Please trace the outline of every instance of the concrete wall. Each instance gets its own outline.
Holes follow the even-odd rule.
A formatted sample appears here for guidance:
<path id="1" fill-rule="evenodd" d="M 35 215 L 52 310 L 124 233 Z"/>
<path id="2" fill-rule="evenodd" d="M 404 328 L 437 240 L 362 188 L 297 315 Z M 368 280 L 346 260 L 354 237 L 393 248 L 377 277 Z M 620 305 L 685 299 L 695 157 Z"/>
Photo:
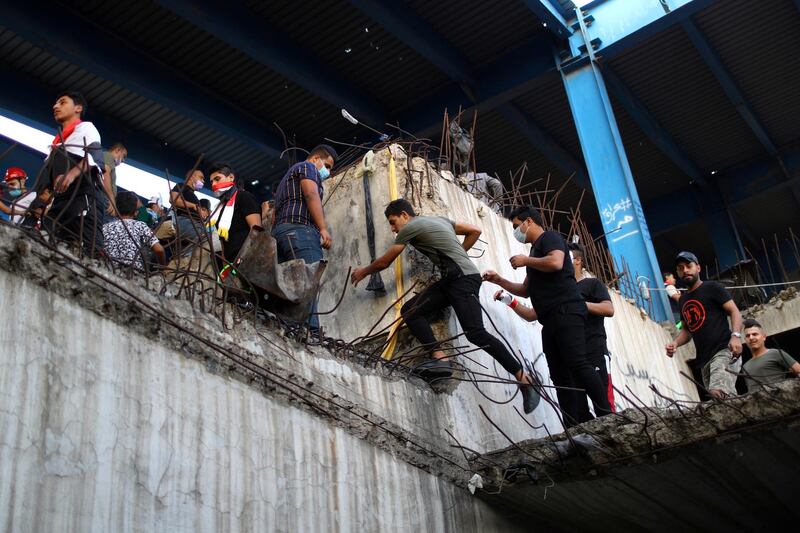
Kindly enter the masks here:
<path id="1" fill-rule="evenodd" d="M 755 306 L 743 312 L 743 315 L 747 318 L 753 318 L 759 321 L 765 329 L 767 335 L 774 335 L 795 329 L 800 328 L 800 296 L 796 290 L 791 290 L 783 291 L 779 296 L 766 304 Z"/>
<path id="2" fill-rule="evenodd" d="M 238 380 L 210 373 L 204 364 L 172 348 L 158 332 L 145 337 L 134 326 L 101 317 L 80 305 L 77 298 L 66 298 L 0 269 L 0 307 L 14 310 L 14 316 L 0 331 L 0 480 L 0 530 L 9 532 L 244 531 L 481 531 L 514 530 L 505 518 L 446 479 L 417 468 L 318 416 L 270 397 Z M 204 325 L 185 314 L 179 319 L 199 330 Z"/>

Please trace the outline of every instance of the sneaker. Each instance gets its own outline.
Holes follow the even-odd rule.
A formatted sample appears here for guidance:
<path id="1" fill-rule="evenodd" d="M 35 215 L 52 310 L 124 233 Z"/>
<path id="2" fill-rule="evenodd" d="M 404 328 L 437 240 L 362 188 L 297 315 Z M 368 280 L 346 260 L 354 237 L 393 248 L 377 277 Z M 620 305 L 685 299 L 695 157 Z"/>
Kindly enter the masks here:
<path id="1" fill-rule="evenodd" d="M 430 379 L 442 378 L 446 378 L 451 376 L 453 372 L 453 366 L 451 362 L 446 360 L 430 359 L 417 366 L 414 371 L 422 377 Z"/>
<path id="2" fill-rule="evenodd" d="M 538 405 L 541 399 L 539 394 L 533 385 L 522 385 L 520 388 L 523 400 L 523 409 L 525 414 L 528 414 L 534 411 Z"/>

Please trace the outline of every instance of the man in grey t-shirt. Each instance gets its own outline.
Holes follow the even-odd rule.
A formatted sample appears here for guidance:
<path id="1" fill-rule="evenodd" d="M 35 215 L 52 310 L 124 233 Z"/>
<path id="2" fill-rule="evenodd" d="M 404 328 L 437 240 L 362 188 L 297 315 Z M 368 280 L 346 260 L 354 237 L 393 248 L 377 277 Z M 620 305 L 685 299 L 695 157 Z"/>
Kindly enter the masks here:
<path id="1" fill-rule="evenodd" d="M 742 371 L 747 384 L 748 392 L 753 392 L 762 389 L 764 385 L 772 384 L 800 375 L 800 364 L 788 354 L 782 350 L 776 349 L 769 349 L 765 346 L 766 336 L 762 326 L 755 320 L 749 319 L 744 322 L 745 339 L 753 357 L 743 365 Z"/>
<path id="2" fill-rule="evenodd" d="M 482 310 L 478 296 L 482 280 L 479 272 L 466 253 L 478 240 L 482 230 L 473 225 L 455 222 L 442 217 L 417 216 L 411 204 L 406 199 L 397 199 L 388 204 L 385 214 L 393 232 L 397 233 L 394 245 L 382 256 L 366 267 L 354 269 L 351 280 L 354 285 L 373 273 L 379 272 L 390 266 L 409 244 L 428 257 L 441 272 L 442 278 L 404 304 L 401 311 L 403 319 L 414 336 L 431 354 L 432 360 L 420 365 L 423 374 L 432 377 L 446 377 L 452 375 L 452 365 L 434 336 L 426 315 L 443 308 L 452 306 L 468 341 L 484 350 L 501 364 L 520 384 L 525 414 L 531 412 L 538 402 L 531 379 L 524 371 L 520 363 L 501 341 L 487 332 L 483 325 Z M 464 235 L 464 241 L 460 242 L 457 235 Z"/>

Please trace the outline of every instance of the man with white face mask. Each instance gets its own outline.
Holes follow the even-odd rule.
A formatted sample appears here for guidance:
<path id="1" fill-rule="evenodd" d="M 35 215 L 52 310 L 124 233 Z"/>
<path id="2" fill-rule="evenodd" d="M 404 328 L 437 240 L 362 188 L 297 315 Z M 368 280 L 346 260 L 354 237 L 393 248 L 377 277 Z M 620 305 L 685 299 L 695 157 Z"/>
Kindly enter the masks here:
<path id="1" fill-rule="evenodd" d="M 323 258 L 322 249 L 329 249 L 332 242 L 325 220 L 322 202 L 324 180 L 328 178 L 338 156 L 337 152 L 330 145 L 319 145 L 312 150 L 305 161 L 297 163 L 289 168 L 279 184 L 275 193 L 275 226 L 272 233 L 277 242 L 278 261 L 283 262 L 295 259 L 302 259 L 308 264 L 318 262 Z M 313 331 L 318 330 L 319 326 L 316 310 L 316 299 L 311 306 L 311 315 L 308 322 L 309 328 Z"/>
<path id="2" fill-rule="evenodd" d="M 205 232 L 199 213 L 200 209 L 199 200 L 195 193 L 204 187 L 204 173 L 198 169 L 193 169 L 187 172 L 185 182 L 176 184 L 170 192 L 170 201 L 176 216 L 177 238 L 181 241 L 196 241 L 205 236 Z"/>
<path id="3" fill-rule="evenodd" d="M 209 172 L 213 193 L 220 199 L 220 203 L 214 210 L 211 216 L 211 225 L 215 227 L 222 243 L 223 255 L 227 262 L 234 262 L 252 227 L 261 226 L 260 206 L 252 194 L 235 186 L 235 175 L 230 165 L 223 163 L 215 163 L 209 168 Z"/>
<path id="4" fill-rule="evenodd" d="M 600 377 L 587 358 L 585 330 L 587 314 L 587 306 L 581 294 L 574 275 L 574 270 L 567 244 L 560 234 L 552 230 L 545 230 L 539 210 L 532 206 L 522 206 L 514 209 L 508 216 L 514 226 L 514 236 L 519 242 L 531 244 L 531 255 L 515 255 L 510 260 L 512 268 L 526 268 L 526 279 L 521 283 L 513 282 L 502 277 L 496 271 L 488 270 L 483 275 L 483 279 L 497 284 L 513 295 L 530 298 L 535 314 L 530 320 L 537 319 L 543 327 L 542 334 L 543 348 L 558 399 L 565 427 L 569 427 L 579 422 L 578 389 L 584 389 L 594 403 L 597 417 L 610 413 L 608 397 Z M 508 305 L 516 308 L 516 300 L 511 298 Z"/>

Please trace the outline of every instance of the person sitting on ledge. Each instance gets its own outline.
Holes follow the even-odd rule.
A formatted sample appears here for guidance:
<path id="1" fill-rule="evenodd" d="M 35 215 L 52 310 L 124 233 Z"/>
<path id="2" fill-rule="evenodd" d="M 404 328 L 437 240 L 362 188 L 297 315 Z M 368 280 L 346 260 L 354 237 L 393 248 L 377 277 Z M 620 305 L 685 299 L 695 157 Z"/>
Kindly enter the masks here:
<path id="1" fill-rule="evenodd" d="M 123 191 L 116 196 L 116 204 L 119 217 L 103 226 L 104 248 L 109 259 L 121 265 L 132 265 L 136 270 L 144 271 L 144 262 L 142 258 L 146 256 L 145 250 L 150 247 L 160 265 L 166 264 L 166 257 L 164 249 L 145 222 L 134 220 L 138 209 L 139 199 L 134 192 Z"/>
<path id="2" fill-rule="evenodd" d="M 398 199 L 389 203 L 384 212 L 392 231 L 396 233 L 395 244 L 382 256 L 366 267 L 355 269 L 350 278 L 354 285 L 373 273 L 379 272 L 390 266 L 409 244 L 432 261 L 441 272 L 442 278 L 405 303 L 401 311 L 402 317 L 414 337 L 425 347 L 431 350 L 432 359 L 419 367 L 423 375 L 434 377 L 447 377 L 452 374 L 453 366 L 445 352 L 439 348 L 426 315 L 447 307 L 452 307 L 468 341 L 484 350 L 502 365 L 518 381 L 523 398 L 524 413 L 530 413 L 535 408 L 538 398 L 534 390 L 532 379 L 524 372 L 521 364 L 499 339 L 488 333 L 484 327 L 479 295 L 482 280 L 480 273 L 467 254 L 481 234 L 481 230 L 474 225 L 452 221 L 443 217 L 417 216 L 411 204 L 406 199 Z M 464 242 L 460 242 L 457 235 L 465 236 Z"/>

